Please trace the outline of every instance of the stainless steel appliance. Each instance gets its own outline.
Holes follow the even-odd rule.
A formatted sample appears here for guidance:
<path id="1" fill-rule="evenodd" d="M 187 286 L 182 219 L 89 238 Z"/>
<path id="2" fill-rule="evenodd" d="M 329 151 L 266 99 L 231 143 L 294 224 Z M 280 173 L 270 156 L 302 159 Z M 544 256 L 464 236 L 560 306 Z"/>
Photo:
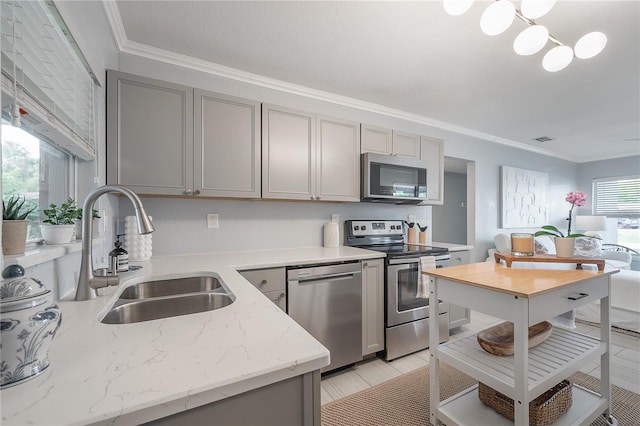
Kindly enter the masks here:
<path id="1" fill-rule="evenodd" d="M 450 255 L 447 248 L 404 244 L 404 223 L 399 220 L 347 220 L 345 224 L 346 245 L 384 252 L 386 256 L 385 263 L 385 349 L 384 356 L 386 360 L 391 360 L 410 353 L 427 348 L 429 339 L 429 298 L 418 297 L 418 278 L 420 271 L 420 257 L 425 256 L 435 256 L 436 268 L 448 266 Z M 448 340 L 448 305 L 439 300 L 441 313 L 438 319 L 439 333 L 443 341 Z"/>
<path id="2" fill-rule="evenodd" d="M 332 265 L 293 267 L 287 269 L 288 314 L 292 318 L 325 346 L 330 351 L 331 363 L 320 372 L 333 370 L 362 360 L 362 279 L 360 262 L 352 262 Z"/>
<path id="3" fill-rule="evenodd" d="M 401 156 L 382 155 L 371 153 L 366 153 L 361 156 L 362 183 L 361 194 L 362 200 L 367 201 L 399 203 L 419 203 L 427 199 L 427 172 L 426 163 L 420 160 Z"/>

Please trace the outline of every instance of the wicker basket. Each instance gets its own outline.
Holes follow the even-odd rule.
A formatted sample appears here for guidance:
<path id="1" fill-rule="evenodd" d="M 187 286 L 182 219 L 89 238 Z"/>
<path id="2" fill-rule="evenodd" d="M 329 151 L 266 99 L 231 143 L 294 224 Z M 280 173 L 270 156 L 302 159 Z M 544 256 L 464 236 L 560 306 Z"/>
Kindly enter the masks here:
<path id="1" fill-rule="evenodd" d="M 529 409 L 529 426 L 546 426 L 551 424 L 555 421 L 571 407 L 572 403 L 572 385 L 567 379 L 560 383 L 539 396 L 530 402 Z M 514 419 L 514 408 L 513 399 L 509 398 L 490 387 L 480 382 L 478 388 L 480 400 L 486 405 L 490 406 L 499 413 L 513 421 Z"/>

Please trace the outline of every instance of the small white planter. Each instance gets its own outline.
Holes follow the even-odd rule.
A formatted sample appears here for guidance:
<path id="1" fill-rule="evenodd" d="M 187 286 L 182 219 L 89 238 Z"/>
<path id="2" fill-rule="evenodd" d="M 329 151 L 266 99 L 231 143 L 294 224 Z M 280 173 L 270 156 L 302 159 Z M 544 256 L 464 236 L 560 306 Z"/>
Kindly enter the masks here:
<path id="1" fill-rule="evenodd" d="M 575 238 L 555 237 L 554 242 L 555 242 L 556 252 L 557 257 L 573 257 L 574 253 L 575 245 Z"/>
<path id="2" fill-rule="evenodd" d="M 53 245 L 62 244 L 66 244 L 70 243 L 75 229 L 75 225 L 57 225 L 41 224 L 41 232 L 46 244 Z"/>

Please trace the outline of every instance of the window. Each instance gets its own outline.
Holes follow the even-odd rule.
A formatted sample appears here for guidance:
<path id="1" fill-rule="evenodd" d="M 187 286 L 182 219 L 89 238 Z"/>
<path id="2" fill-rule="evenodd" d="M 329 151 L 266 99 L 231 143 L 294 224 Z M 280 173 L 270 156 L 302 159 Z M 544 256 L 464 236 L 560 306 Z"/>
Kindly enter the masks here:
<path id="1" fill-rule="evenodd" d="M 610 218 L 617 218 L 617 240 L 615 243 L 640 251 L 640 176 L 627 176 L 621 177 L 594 179 L 593 184 L 593 196 L 594 202 L 593 211 L 595 215 L 604 215 Z"/>
<path id="2" fill-rule="evenodd" d="M 34 136 L 21 128 L 14 127 L 3 119 L 2 124 L 2 195 L 4 200 L 13 195 L 24 195 L 29 205 L 38 207 L 27 218 L 30 222 L 28 234 L 28 239 L 31 243 L 41 238 L 39 226 L 42 210 L 51 203 L 59 204 L 72 195 L 71 186 L 73 179 L 73 164 L 72 157 L 58 149 L 44 140 Z"/>

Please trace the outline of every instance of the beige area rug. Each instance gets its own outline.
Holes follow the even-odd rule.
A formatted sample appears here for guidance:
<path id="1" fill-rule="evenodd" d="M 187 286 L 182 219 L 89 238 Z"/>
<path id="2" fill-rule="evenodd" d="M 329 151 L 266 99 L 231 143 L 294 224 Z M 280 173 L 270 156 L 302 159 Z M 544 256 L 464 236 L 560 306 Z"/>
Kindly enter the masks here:
<path id="1" fill-rule="evenodd" d="M 428 417 L 429 405 L 429 370 L 426 366 L 354 394 L 329 403 L 322 406 L 322 426 L 422 426 L 429 425 Z M 640 425 L 640 396 L 634 393 L 613 385 L 613 404 L 612 413 L 621 426 Z M 441 362 L 440 367 L 441 375 L 440 379 L 441 401 L 478 382 L 448 365 Z M 571 381 L 598 393 L 600 381 L 594 377 L 578 372 L 570 377 Z M 599 426 L 607 424 L 601 416 L 592 424 Z"/>

